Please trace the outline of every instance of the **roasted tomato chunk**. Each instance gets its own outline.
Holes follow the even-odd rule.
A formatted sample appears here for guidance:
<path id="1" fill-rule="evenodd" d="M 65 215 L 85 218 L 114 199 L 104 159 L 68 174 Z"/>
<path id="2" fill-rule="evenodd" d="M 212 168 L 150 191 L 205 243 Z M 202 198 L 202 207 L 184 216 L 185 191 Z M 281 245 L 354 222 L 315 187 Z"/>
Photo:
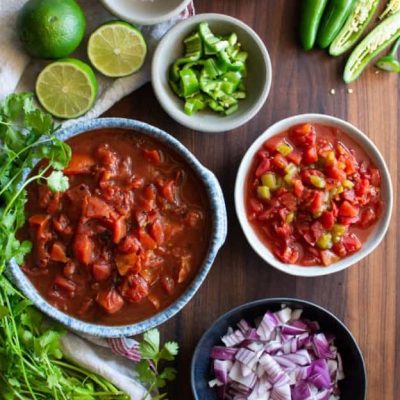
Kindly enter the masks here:
<path id="1" fill-rule="evenodd" d="M 109 314 L 114 314 L 121 310 L 124 304 L 124 301 L 120 294 L 119 295 L 115 288 L 109 288 L 111 289 L 106 289 L 98 293 L 96 300 L 99 305 Z"/>

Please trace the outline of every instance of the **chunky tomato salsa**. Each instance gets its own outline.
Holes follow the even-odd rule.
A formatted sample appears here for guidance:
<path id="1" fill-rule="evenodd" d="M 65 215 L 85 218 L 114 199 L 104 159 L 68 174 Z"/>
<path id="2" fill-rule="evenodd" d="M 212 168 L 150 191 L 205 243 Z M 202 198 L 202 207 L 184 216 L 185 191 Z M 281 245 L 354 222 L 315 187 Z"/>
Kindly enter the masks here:
<path id="1" fill-rule="evenodd" d="M 333 127 L 307 123 L 296 126 L 266 141 L 256 155 L 247 179 L 246 206 L 248 218 L 259 237 L 282 262 L 306 266 L 323 265 L 327 266 L 359 250 L 381 213 L 382 208 L 380 172 L 371 162 L 363 150 L 343 132 Z"/>
<path id="2" fill-rule="evenodd" d="M 28 222 L 21 234 L 33 241 L 33 252 L 26 258 L 23 269 L 39 292 L 51 303 L 62 311 L 83 320 L 110 325 L 118 325 L 136 322 L 152 315 L 172 303 L 190 283 L 202 263 L 209 244 L 210 222 L 209 208 L 204 186 L 184 160 L 162 144 L 131 131 L 113 129 L 88 132 L 75 137 L 68 142 L 72 149 L 72 160 L 64 172 L 69 178 L 70 187 L 65 193 L 53 193 L 45 186 L 36 184 L 29 187 L 27 209 Z"/>

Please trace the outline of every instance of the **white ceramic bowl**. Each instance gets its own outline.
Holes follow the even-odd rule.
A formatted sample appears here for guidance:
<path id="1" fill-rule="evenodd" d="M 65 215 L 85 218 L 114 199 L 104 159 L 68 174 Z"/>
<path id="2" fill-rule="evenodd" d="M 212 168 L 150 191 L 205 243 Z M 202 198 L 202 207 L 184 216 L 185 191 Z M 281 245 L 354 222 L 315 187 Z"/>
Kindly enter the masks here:
<path id="1" fill-rule="evenodd" d="M 275 268 L 291 275 L 307 277 L 312 277 L 326 275 L 343 270 L 356 263 L 368 255 L 377 247 L 384 237 L 389 225 L 393 204 L 393 191 L 389 172 L 385 162 L 379 151 L 372 141 L 361 131 L 349 123 L 338 118 L 321 114 L 303 114 L 284 119 L 272 125 L 256 139 L 244 155 L 237 174 L 235 186 L 235 207 L 238 218 L 244 233 L 249 243 L 258 255 Z M 361 146 L 381 173 L 382 184 L 382 195 L 384 203 L 384 210 L 370 235 L 359 251 L 329 266 L 322 266 L 304 267 L 297 265 L 283 263 L 277 259 L 258 237 L 247 218 L 244 198 L 245 194 L 245 186 L 248 173 L 255 155 L 265 141 L 295 125 L 307 122 L 318 123 L 339 128 L 343 131 L 352 139 Z"/>
<path id="2" fill-rule="evenodd" d="M 179 23 L 170 30 L 159 43 L 154 55 L 152 65 L 152 83 L 155 94 L 165 111 L 180 124 L 192 129 L 205 132 L 220 132 L 232 130 L 244 124 L 254 117 L 266 101 L 271 86 L 272 72 L 270 57 L 264 44 L 258 35 L 248 26 L 241 21 L 232 17 L 220 14 L 200 14 Z M 168 79 L 170 66 L 178 58 L 183 56 L 183 40 L 195 30 L 201 22 L 208 22 L 212 31 L 220 35 L 227 35 L 232 32 L 236 32 L 243 49 L 249 53 L 247 62 L 248 72 L 246 83 L 247 98 L 240 101 L 238 111 L 229 116 L 223 116 L 211 111 L 204 110 L 191 116 L 186 115 L 183 110 L 184 102 L 175 95 L 169 86 Z"/>
<path id="3" fill-rule="evenodd" d="M 144 25 L 154 25 L 168 20 L 174 17 L 183 11 L 189 4 L 193 0 L 101 0 L 104 5 L 110 12 L 124 20 L 135 24 Z"/>

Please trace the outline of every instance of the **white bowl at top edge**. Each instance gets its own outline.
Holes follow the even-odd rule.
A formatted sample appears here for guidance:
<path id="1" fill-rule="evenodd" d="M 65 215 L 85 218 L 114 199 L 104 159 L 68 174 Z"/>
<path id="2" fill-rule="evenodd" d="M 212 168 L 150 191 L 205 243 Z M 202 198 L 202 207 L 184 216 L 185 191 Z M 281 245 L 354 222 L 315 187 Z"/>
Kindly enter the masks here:
<path id="1" fill-rule="evenodd" d="M 113 14 L 128 22 L 141 25 L 154 25 L 171 19 L 179 14 L 189 5 L 192 0 L 101 0 L 104 6 Z"/>
<path id="2" fill-rule="evenodd" d="M 243 157 L 237 174 L 234 193 L 236 213 L 244 233 L 249 243 L 254 250 L 265 262 L 279 270 L 291 275 L 306 277 L 313 277 L 331 274 L 345 269 L 363 259 L 377 247 L 384 237 L 389 225 L 393 204 L 393 190 L 389 172 L 383 157 L 373 142 L 360 130 L 348 122 L 332 116 L 321 114 L 303 114 L 290 117 L 277 122 L 271 126 L 254 141 Z M 255 155 L 265 141 L 295 125 L 308 122 L 322 124 L 339 128 L 349 137 L 361 146 L 374 164 L 381 171 L 381 179 L 382 197 L 384 204 L 384 210 L 373 230 L 359 251 L 328 266 L 322 266 L 304 267 L 292 264 L 286 264 L 279 261 L 259 238 L 247 218 L 245 203 L 245 184 L 251 164 Z"/>
<path id="3" fill-rule="evenodd" d="M 194 130 L 214 133 L 227 131 L 235 129 L 244 124 L 254 117 L 264 104 L 268 96 L 272 80 L 272 67 L 268 52 L 263 42 L 256 32 L 243 22 L 228 15 L 210 13 L 197 15 L 179 23 L 168 32 L 159 43 L 154 54 L 152 64 L 152 83 L 155 94 L 165 111 L 180 124 Z M 237 33 L 239 41 L 242 45 L 243 50 L 248 52 L 246 86 L 247 98 L 240 101 L 238 111 L 228 116 L 221 115 L 209 110 L 204 110 L 189 116 L 184 113 L 184 101 L 176 96 L 171 89 L 168 82 L 169 71 L 170 67 L 177 58 L 182 57 L 184 52 L 183 43 L 184 39 L 194 31 L 201 22 L 208 22 L 212 31 L 218 35 L 227 35 L 233 32 Z"/>

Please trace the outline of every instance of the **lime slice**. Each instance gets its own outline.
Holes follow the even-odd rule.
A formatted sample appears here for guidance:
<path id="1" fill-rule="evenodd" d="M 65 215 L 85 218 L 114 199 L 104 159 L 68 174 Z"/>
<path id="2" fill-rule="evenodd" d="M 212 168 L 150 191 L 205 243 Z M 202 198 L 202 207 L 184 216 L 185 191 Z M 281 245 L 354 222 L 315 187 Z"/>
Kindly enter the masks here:
<path id="1" fill-rule="evenodd" d="M 80 60 L 74 59 L 64 59 L 52 63 L 45 67 L 39 75 L 36 82 L 36 94 L 41 104 L 48 112 L 57 117 L 65 119 L 76 118 L 86 113 L 93 105 L 96 98 L 98 87 L 97 81 L 94 73 L 90 66 Z"/>
<path id="2" fill-rule="evenodd" d="M 88 55 L 91 62 L 96 69 L 103 74 L 109 77 L 122 77 L 132 74 L 140 69 L 144 62 L 147 51 L 146 43 L 140 31 L 130 24 L 121 21 L 117 21 L 102 25 L 90 36 L 88 44 Z"/>

